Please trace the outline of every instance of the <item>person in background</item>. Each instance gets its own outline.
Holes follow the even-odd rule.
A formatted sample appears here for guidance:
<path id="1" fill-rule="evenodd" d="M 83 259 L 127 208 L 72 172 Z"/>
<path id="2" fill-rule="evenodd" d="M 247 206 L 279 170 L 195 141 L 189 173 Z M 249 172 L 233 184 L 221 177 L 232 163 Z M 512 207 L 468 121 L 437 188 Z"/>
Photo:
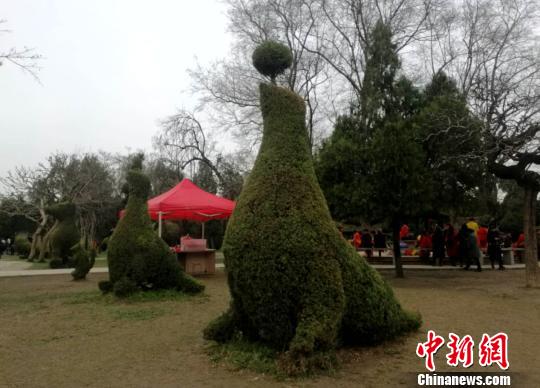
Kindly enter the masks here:
<path id="1" fill-rule="evenodd" d="M 477 234 L 478 243 L 479 247 L 482 252 L 486 252 L 488 244 L 488 228 L 484 225 L 483 225 L 479 227 Z"/>
<path id="2" fill-rule="evenodd" d="M 401 227 L 400 232 L 400 240 L 402 240 L 406 238 L 409 234 L 409 228 L 407 224 L 403 224 Z"/>
<path id="3" fill-rule="evenodd" d="M 365 229 L 362 235 L 362 240 L 361 244 L 362 248 L 366 248 L 366 254 L 368 258 L 371 258 L 372 256 L 373 241 L 373 237 L 371 233 L 370 233 L 368 229 Z"/>
<path id="4" fill-rule="evenodd" d="M 435 224 L 434 231 L 432 236 L 433 260 L 433 265 L 442 265 L 445 257 L 445 246 L 444 233 L 442 229 L 439 224 Z"/>
<path id="5" fill-rule="evenodd" d="M 460 229 L 458 233 L 458 241 L 459 257 L 460 267 L 462 267 L 465 261 L 465 263 L 466 263 L 468 252 L 468 244 L 469 246 L 468 238 L 470 229 L 468 229 L 466 224 L 463 224 Z"/>
<path id="6" fill-rule="evenodd" d="M 386 237 L 379 228 L 376 233 L 374 237 L 374 246 L 377 250 L 378 248 L 378 254 L 380 258 L 381 256 L 381 250 L 387 249 L 386 248 Z"/>
<path id="7" fill-rule="evenodd" d="M 8 237 L 6 241 L 6 246 L 7 254 L 10 255 L 14 255 L 14 249 L 12 239 Z"/>
<path id="8" fill-rule="evenodd" d="M 353 236 L 353 245 L 357 251 L 358 251 L 362 244 L 362 240 L 360 232 L 357 230 L 356 230 Z"/>
<path id="9" fill-rule="evenodd" d="M 501 247 L 503 243 L 502 235 L 497 226 L 494 222 L 490 224 L 489 229 L 487 235 L 487 242 L 488 240 L 487 250 L 491 263 L 492 270 L 495 268 L 495 262 L 497 262 L 499 266 L 498 269 L 500 270 L 504 270 L 503 260 Z"/>
<path id="10" fill-rule="evenodd" d="M 525 244 L 525 236 L 523 232 L 519 234 L 518 238 L 514 244 L 512 245 L 516 248 L 524 248 Z"/>
<path id="11" fill-rule="evenodd" d="M 430 252 L 432 248 L 432 240 L 431 236 L 428 232 L 427 230 L 423 230 L 422 234 L 419 237 L 419 242 L 418 240 L 419 248 L 419 255 L 421 260 L 425 262 L 429 262 Z"/>
<path id="12" fill-rule="evenodd" d="M 478 245 L 477 238 L 476 234 L 475 234 L 474 230 L 467 228 L 468 232 L 467 240 L 467 248 L 466 265 L 464 269 L 467 270 L 470 268 L 471 263 L 477 264 L 477 272 L 481 272 L 481 265 L 480 261 L 481 253 Z"/>
<path id="13" fill-rule="evenodd" d="M 452 224 L 449 223 L 445 225 L 444 235 L 445 233 L 445 244 L 448 257 L 452 266 L 456 266 L 456 264 L 459 259 L 459 242 L 457 234 Z"/>
<path id="14" fill-rule="evenodd" d="M 518 236 L 518 239 L 512 245 L 513 249 L 514 248 L 520 249 L 514 251 L 514 255 L 517 260 L 521 262 L 523 262 L 523 252 L 520 250 L 525 248 L 525 236 L 523 232 Z"/>
<path id="15" fill-rule="evenodd" d="M 467 228 L 473 230 L 475 237 L 477 237 L 479 226 L 474 217 L 470 217 L 467 223 L 466 224 Z"/>
<path id="16" fill-rule="evenodd" d="M 6 250 L 7 248 L 7 245 L 6 240 L 2 239 L 0 241 L 0 259 Z"/>

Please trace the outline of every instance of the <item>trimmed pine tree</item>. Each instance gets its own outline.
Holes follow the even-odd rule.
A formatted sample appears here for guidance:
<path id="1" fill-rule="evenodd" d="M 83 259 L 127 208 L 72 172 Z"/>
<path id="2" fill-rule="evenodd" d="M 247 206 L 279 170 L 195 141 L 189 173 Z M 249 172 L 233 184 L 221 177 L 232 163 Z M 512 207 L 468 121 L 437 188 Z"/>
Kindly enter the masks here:
<path id="1" fill-rule="evenodd" d="M 153 230 L 147 208 L 147 201 L 150 190 L 150 183 L 148 177 L 142 173 L 141 166 L 137 165 L 128 172 L 126 189 L 129 194 L 124 216 L 118 223 L 108 243 L 109 282 L 102 282 L 99 286 L 103 292 L 114 291 L 117 296 L 126 296 L 138 290 L 174 289 L 189 293 L 197 293 L 202 291 L 205 287 L 184 272 L 177 261 L 175 254 L 171 252 L 168 246 Z"/>
<path id="2" fill-rule="evenodd" d="M 340 235 L 333 222 L 324 197 L 315 177 L 305 124 L 305 104 L 301 97 L 291 91 L 273 84 L 260 84 L 260 102 L 264 123 L 263 140 L 253 169 L 243 189 L 227 228 L 223 248 L 232 302 L 229 310 L 208 325 L 204 333 L 205 338 L 225 343 L 240 332 L 250 340 L 259 341 L 284 352 L 280 364 L 285 371 L 291 374 L 303 373 L 322 364 L 321 355 L 331 354 L 338 345 L 376 344 L 418 328 L 421 323 L 420 316 L 403 311 L 392 290 L 376 271 L 371 268 Z M 272 53 L 265 53 L 265 74 L 274 78 L 277 74 L 277 69 L 269 69 L 267 62 Z M 282 68 L 282 60 L 278 58 L 276 68 Z"/>

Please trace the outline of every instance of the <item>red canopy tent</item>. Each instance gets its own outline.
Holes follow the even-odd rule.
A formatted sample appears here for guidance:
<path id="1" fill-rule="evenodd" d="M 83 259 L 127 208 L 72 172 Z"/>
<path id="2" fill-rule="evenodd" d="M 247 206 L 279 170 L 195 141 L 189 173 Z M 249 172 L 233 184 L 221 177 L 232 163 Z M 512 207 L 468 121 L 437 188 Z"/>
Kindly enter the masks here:
<path id="1" fill-rule="evenodd" d="M 168 191 L 148 200 L 148 211 L 151 218 L 159 222 L 159 234 L 161 237 L 161 220 L 178 220 L 183 219 L 203 222 L 203 239 L 204 237 L 204 222 L 211 220 L 229 218 L 235 207 L 235 202 L 209 193 L 196 186 L 191 180 L 185 178 L 177 185 Z"/>

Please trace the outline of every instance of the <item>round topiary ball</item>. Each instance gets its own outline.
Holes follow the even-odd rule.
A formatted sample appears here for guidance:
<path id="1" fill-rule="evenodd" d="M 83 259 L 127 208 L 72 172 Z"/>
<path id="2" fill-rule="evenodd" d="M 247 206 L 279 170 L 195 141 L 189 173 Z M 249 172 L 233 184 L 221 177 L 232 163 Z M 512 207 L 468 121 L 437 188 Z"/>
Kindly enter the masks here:
<path id="1" fill-rule="evenodd" d="M 286 46 L 280 43 L 273 41 L 266 41 L 258 46 L 253 53 L 252 58 L 253 64 L 257 70 L 262 74 L 270 77 L 273 81 L 277 75 L 282 74 L 287 68 L 291 66 L 293 57 L 290 49 Z"/>

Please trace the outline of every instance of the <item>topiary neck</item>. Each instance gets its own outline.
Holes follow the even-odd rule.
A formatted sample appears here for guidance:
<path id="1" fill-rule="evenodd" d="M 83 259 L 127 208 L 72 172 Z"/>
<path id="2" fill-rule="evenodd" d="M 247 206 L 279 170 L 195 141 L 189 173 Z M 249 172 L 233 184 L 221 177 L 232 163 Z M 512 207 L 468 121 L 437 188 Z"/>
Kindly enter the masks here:
<path id="1" fill-rule="evenodd" d="M 260 84 L 260 101 L 264 124 L 263 138 L 261 146 L 261 153 L 266 153 L 271 152 L 271 154 L 289 160 L 304 160 L 311 157 L 307 132 L 305 125 L 305 104 L 301 97 L 287 89 L 270 84 Z"/>

